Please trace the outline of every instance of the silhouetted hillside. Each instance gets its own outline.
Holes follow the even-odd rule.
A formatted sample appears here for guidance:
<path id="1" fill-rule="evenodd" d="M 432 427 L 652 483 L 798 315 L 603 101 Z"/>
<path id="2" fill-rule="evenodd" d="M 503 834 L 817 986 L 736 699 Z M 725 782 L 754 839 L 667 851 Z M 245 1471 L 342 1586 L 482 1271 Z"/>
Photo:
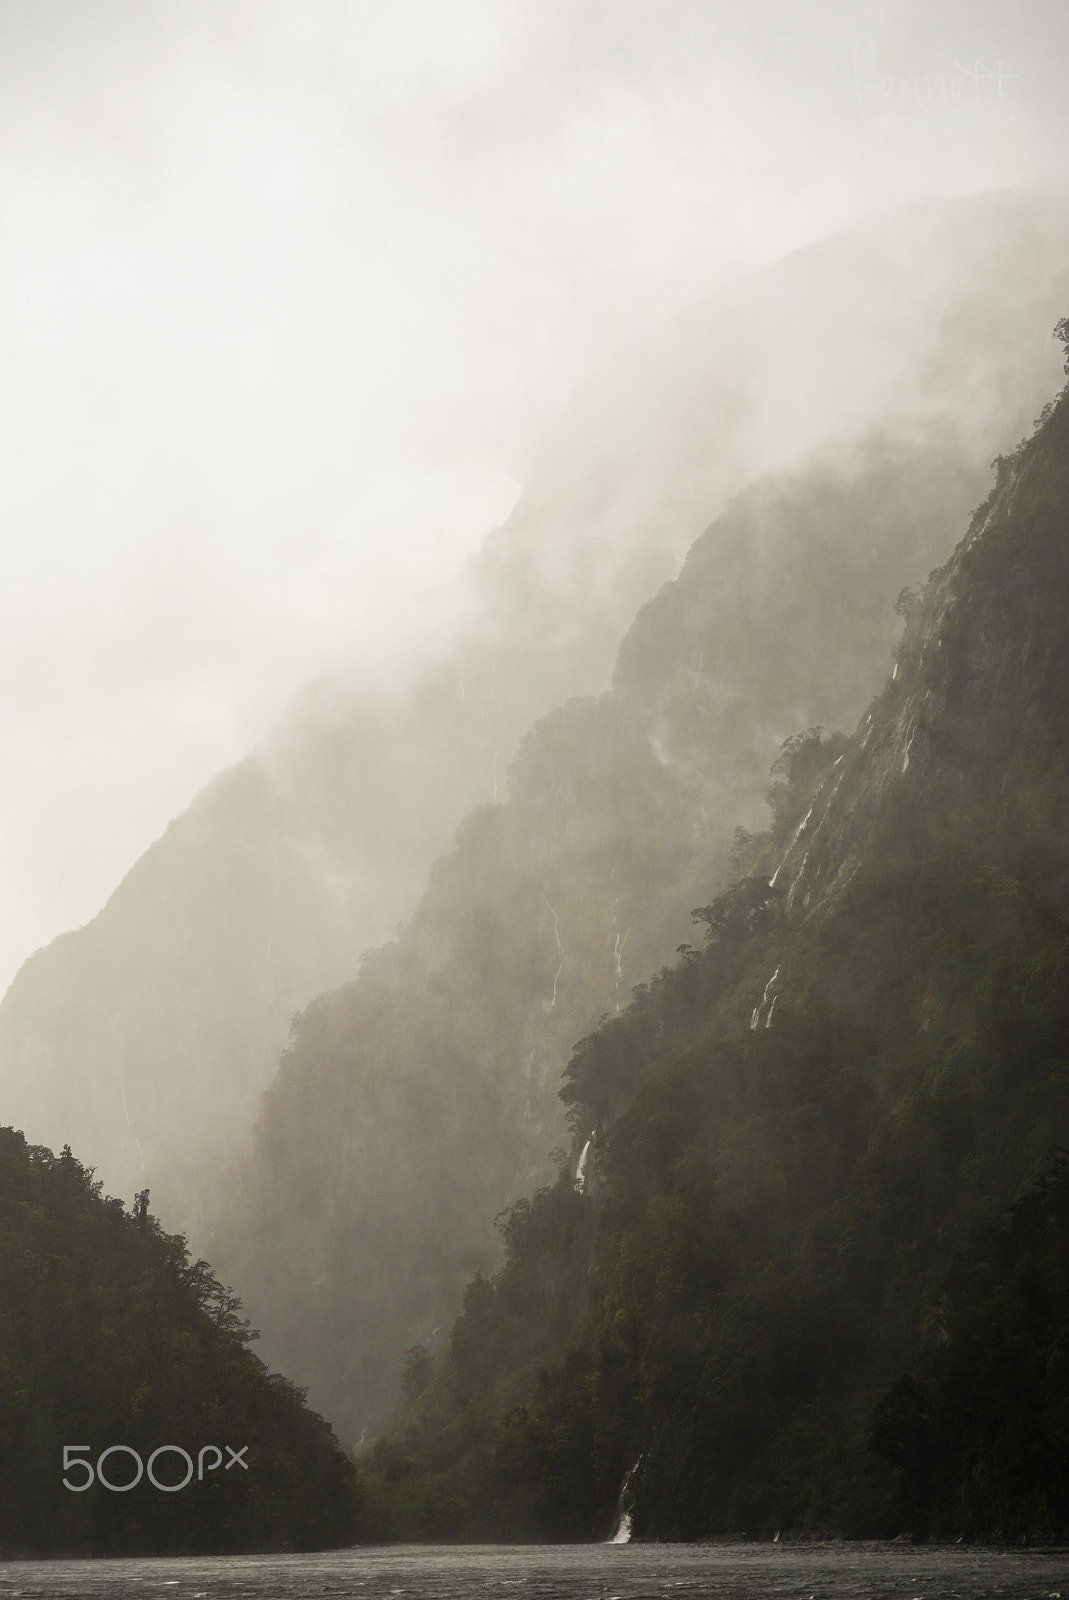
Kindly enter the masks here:
<path id="1" fill-rule="evenodd" d="M 690 907 L 729 878 L 735 826 L 760 826 L 770 765 L 794 728 L 852 719 L 884 677 L 900 623 L 892 599 L 924 563 L 925 540 L 952 521 L 958 498 L 943 457 L 874 442 L 810 471 L 762 484 L 742 495 L 696 543 L 677 577 L 643 608 L 622 643 L 613 687 L 600 697 L 572 700 L 535 726 L 508 772 L 508 799 L 470 814 L 397 944 L 369 955 L 358 982 L 318 999 L 299 1017 L 278 1077 L 265 1097 L 252 1160 L 233 1178 L 227 1216 L 210 1248 L 250 1303 L 278 1363 L 310 1386 L 314 1401 L 352 1441 L 394 1402 L 405 1348 L 427 1342 L 456 1314 L 464 1279 L 497 1260 L 493 1215 L 553 1173 L 549 1152 L 567 1136 L 557 1092 L 574 1040 L 625 1004 L 634 985 L 659 969 L 692 934 Z"/>
<path id="2" fill-rule="evenodd" d="M 305 1407 L 300 1392 L 261 1363 L 248 1348 L 250 1333 L 239 1303 L 203 1260 L 191 1262 L 183 1238 L 165 1234 L 148 1211 L 146 1192 L 128 1213 L 65 1148 L 59 1157 L 3 1127 L 0 1138 L 0 1453 L 5 1468 L 0 1512 L 0 1556 L 171 1554 L 306 1549 L 353 1543 L 362 1529 L 358 1476 L 325 1422 Z"/>
<path id="3" fill-rule="evenodd" d="M 1064 1537 L 1069 1527 L 1069 1480 L 1065 1466 L 1069 1096 L 1069 393 L 1065 390 L 1028 443 L 999 463 L 996 486 L 947 565 L 900 604 L 911 613 L 894 672 L 850 739 L 799 728 L 777 763 L 770 830 L 745 842 L 744 876 L 694 911 L 706 936 L 575 1048 L 562 1092 L 574 1135 L 557 1181 L 503 1214 L 504 1268 L 468 1285 L 463 1312 L 435 1361 L 409 1358 L 409 1405 L 394 1435 L 373 1451 L 381 1527 L 427 1538 L 607 1537 L 625 1510 L 640 1538 L 693 1538 L 742 1530 Z"/>

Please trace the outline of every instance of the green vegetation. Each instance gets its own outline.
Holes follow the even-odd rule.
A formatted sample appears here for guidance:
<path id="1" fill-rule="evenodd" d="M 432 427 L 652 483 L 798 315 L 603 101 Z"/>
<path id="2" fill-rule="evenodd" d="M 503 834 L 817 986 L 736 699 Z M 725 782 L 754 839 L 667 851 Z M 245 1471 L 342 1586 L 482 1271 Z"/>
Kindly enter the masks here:
<path id="1" fill-rule="evenodd" d="M 1064 394 L 1008 462 L 957 553 L 912 603 L 898 669 L 850 742 L 810 729 L 784 746 L 768 834 L 736 842 L 743 877 L 694 914 L 707 935 L 574 1049 L 562 1092 L 575 1139 L 556 1183 L 501 1216 L 506 1263 L 496 1277 L 474 1279 L 447 1348 L 368 1462 L 380 1528 L 407 1537 L 596 1538 L 611 1534 L 624 1481 L 636 1536 L 666 1539 L 787 1529 L 889 1535 L 904 1529 L 954 1536 L 1069 1535 L 1067 1312 L 1069 1305 L 1069 852 L 1069 401 Z M 594 1132 L 584 1184 L 575 1183 L 577 1153 Z"/>
<path id="2" fill-rule="evenodd" d="M 300 1390 L 265 1367 L 247 1347 L 252 1334 L 233 1295 L 219 1284 L 205 1261 L 190 1262 L 183 1238 L 164 1234 L 149 1212 L 146 1191 L 129 1214 L 118 1199 L 108 1199 L 67 1148 L 58 1157 L 5 1127 L 0 1130 L 0 1456 L 5 1470 L 0 1515 L 0 1552 L 3 1556 L 116 1555 L 309 1549 L 353 1543 L 362 1527 L 362 1499 L 356 1472 L 324 1421 L 305 1407 Z M 178 1445 L 191 1461 L 191 1482 L 175 1492 L 187 1469 L 176 1450 L 157 1458 L 152 1474 L 173 1492 L 154 1487 L 147 1469 L 154 1450 Z M 118 1488 L 109 1490 L 97 1479 L 97 1461 L 112 1445 L 125 1447 L 104 1460 L 101 1474 Z M 135 1451 L 146 1470 L 136 1486 L 122 1492 L 137 1474 Z"/>

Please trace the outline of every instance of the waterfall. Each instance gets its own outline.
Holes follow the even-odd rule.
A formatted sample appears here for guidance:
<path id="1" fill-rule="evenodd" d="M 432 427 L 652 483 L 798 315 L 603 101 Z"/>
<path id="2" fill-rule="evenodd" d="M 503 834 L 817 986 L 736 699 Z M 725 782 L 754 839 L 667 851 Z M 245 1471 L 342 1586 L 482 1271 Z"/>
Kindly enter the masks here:
<path id="1" fill-rule="evenodd" d="M 562 971 L 567 959 L 567 954 L 560 935 L 558 914 L 552 906 L 544 892 L 541 897 L 543 902 L 552 915 L 554 922 L 554 934 L 558 952 L 561 958 L 554 976 L 552 997 L 548 1004 L 543 1001 L 543 1011 L 548 1013 L 556 1007 L 558 983 Z"/>
<path id="2" fill-rule="evenodd" d="M 581 1194 L 585 1191 L 586 1181 L 586 1171 L 590 1150 L 595 1137 L 593 1131 L 585 1143 L 580 1154 L 577 1165 L 575 1177 L 575 1189 Z"/>
<path id="3" fill-rule="evenodd" d="M 808 858 L 808 849 L 803 854 L 802 858 L 787 896 L 786 904 L 789 910 L 791 906 L 798 886 L 805 869 Z"/>
<path id="4" fill-rule="evenodd" d="M 750 1031 L 757 1031 L 760 1024 L 762 1009 L 769 1004 L 769 996 L 779 977 L 780 968 L 778 965 L 764 988 L 762 998 L 751 1014 Z M 770 1024 L 772 1011 L 775 1005 L 777 996 L 773 995 L 771 1005 L 768 1011 L 765 1023 L 766 1029 Z"/>
<path id="5" fill-rule="evenodd" d="M 618 1499 L 617 1527 L 607 1543 L 614 1544 L 623 1544 L 631 1541 L 632 1518 L 628 1502 L 628 1492 L 633 1478 L 642 1460 L 641 1454 L 625 1476 L 620 1491 Z"/>

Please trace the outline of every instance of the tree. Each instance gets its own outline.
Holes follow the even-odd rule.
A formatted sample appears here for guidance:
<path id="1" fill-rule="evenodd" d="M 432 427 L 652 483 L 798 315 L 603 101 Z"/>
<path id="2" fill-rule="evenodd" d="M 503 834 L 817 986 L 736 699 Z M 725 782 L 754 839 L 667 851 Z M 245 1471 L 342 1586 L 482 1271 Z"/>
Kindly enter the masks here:
<path id="1" fill-rule="evenodd" d="M 1069 374 L 1069 317 L 1064 317 L 1054 326 L 1053 335 L 1062 343 L 1065 350 L 1066 357 L 1064 370 Z"/>

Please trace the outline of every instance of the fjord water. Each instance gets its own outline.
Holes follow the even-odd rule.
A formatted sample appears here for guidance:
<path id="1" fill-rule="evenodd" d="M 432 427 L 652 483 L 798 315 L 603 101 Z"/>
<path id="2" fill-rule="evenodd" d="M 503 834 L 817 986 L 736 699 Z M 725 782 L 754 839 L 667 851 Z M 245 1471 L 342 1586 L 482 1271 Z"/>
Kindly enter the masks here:
<path id="1" fill-rule="evenodd" d="M 800 1545 L 740 1543 L 715 1545 L 399 1546 L 288 1556 L 6 1563 L 0 1569 L 0 1600 L 50 1600 L 54 1597 L 112 1597 L 122 1600 L 307 1600 L 321 1596 L 369 1600 L 402 1595 L 418 1600 L 576 1600 L 592 1597 L 710 1596 L 718 1600 L 946 1600 L 1058 1600 L 1069 1595 L 1069 1549 L 1006 1549 L 836 1542 Z"/>

